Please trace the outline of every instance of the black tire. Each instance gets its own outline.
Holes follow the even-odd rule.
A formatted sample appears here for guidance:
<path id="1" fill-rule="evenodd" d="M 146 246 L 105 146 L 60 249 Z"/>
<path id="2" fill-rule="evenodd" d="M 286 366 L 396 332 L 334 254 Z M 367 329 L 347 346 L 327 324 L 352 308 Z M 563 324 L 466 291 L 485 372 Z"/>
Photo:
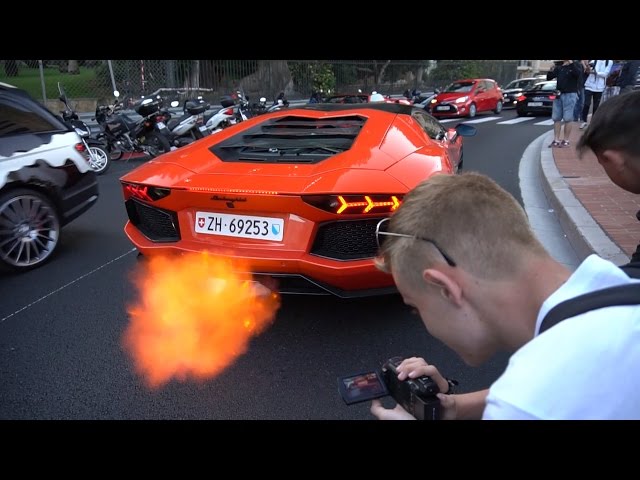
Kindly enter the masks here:
<path id="1" fill-rule="evenodd" d="M 492 111 L 497 114 L 500 114 L 503 109 L 503 105 L 502 101 L 498 101 L 496 105 L 496 108 Z"/>
<path id="2" fill-rule="evenodd" d="M 518 110 L 516 112 L 518 117 L 522 117 L 527 116 L 529 115 L 525 112 L 522 112 Z"/>
<path id="3" fill-rule="evenodd" d="M 153 158 L 163 153 L 169 152 L 171 150 L 171 146 L 167 138 L 163 135 L 156 132 L 151 132 L 146 136 L 144 144 L 148 147 L 147 152 L 151 158 Z"/>
<path id="4" fill-rule="evenodd" d="M 109 150 L 110 158 L 110 160 L 116 161 L 123 157 L 123 150 L 117 147 L 113 147 L 113 148 Z"/>
<path id="5" fill-rule="evenodd" d="M 51 200 L 42 193 L 37 191 L 24 188 L 19 188 L 0 194 L 0 223 L 3 227 L 0 231 L 0 265 L 9 269 L 19 271 L 25 271 L 38 267 L 47 261 L 54 253 L 59 242 L 61 226 L 59 214 Z"/>
<path id="6" fill-rule="evenodd" d="M 204 136 L 203 134 L 198 127 L 194 127 L 193 130 L 193 135 L 196 141 L 197 140 L 204 138 Z"/>
<path id="7" fill-rule="evenodd" d="M 476 116 L 477 112 L 477 108 L 475 104 L 473 103 L 469 106 L 468 118 L 473 118 Z"/>

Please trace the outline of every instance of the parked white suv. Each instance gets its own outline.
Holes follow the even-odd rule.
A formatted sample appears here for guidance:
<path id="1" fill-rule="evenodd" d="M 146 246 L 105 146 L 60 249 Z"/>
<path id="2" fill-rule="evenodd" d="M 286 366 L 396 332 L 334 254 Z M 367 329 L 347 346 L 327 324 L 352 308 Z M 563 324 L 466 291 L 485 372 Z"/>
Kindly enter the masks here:
<path id="1" fill-rule="evenodd" d="M 63 123 L 62 119 L 51 112 L 25 92 L 10 85 L 0 83 L 0 266 L 16 270 L 26 270 L 39 266 L 51 257 L 59 242 L 61 228 L 90 208 L 98 199 L 97 177 L 83 154 L 85 148 L 78 135 Z"/>

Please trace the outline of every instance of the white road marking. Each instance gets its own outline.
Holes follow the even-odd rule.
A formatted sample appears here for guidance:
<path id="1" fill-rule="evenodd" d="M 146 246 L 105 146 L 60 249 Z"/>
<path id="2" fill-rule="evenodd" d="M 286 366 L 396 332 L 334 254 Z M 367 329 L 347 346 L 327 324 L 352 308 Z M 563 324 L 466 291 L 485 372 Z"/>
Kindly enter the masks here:
<path id="1" fill-rule="evenodd" d="M 535 118 L 533 117 L 518 117 L 513 119 L 501 122 L 497 122 L 497 124 L 515 124 L 527 121 L 533 120 Z"/>
<path id="2" fill-rule="evenodd" d="M 449 118 L 451 119 L 440 120 L 440 123 L 448 123 L 456 121 L 460 121 L 462 119 L 456 118 Z"/>
<path id="3" fill-rule="evenodd" d="M 549 119 L 547 120 L 535 123 L 534 125 L 538 125 L 549 126 L 553 125 L 553 123 L 554 123 L 552 119 Z"/>
<path id="4" fill-rule="evenodd" d="M 8 315 L 1 319 L 0 318 L 0 323 L 2 323 L 6 320 L 12 317 L 45 299 L 55 294 L 88 276 L 98 271 L 112 263 L 137 250 L 134 248 L 129 251 L 118 257 L 109 261 L 87 273 L 86 273 L 38 299 L 19 309 L 13 313 Z"/>
<path id="5" fill-rule="evenodd" d="M 469 124 L 482 123 L 491 121 L 496 120 L 502 118 L 500 117 L 495 117 L 491 116 L 493 117 L 487 117 L 470 120 L 464 122 L 465 124 Z"/>

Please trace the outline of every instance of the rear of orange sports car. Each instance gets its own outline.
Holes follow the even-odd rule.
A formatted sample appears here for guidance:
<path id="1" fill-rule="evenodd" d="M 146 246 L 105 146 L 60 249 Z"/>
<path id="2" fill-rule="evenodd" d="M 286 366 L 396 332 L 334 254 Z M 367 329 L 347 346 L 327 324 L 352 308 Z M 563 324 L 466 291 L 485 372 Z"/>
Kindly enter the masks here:
<path id="1" fill-rule="evenodd" d="M 124 231 L 142 255 L 206 251 L 245 259 L 258 281 L 263 276 L 277 278 L 281 293 L 331 294 L 346 297 L 381 294 L 394 292 L 392 277 L 377 270 L 373 262 L 377 249 L 375 230 L 378 222 L 392 213 L 400 204 L 404 194 L 422 180 L 437 172 L 454 172 L 446 147 L 429 140 L 411 115 L 411 106 L 389 104 L 377 106 L 319 105 L 290 109 L 253 118 L 143 164 L 121 178 L 128 218 Z"/>

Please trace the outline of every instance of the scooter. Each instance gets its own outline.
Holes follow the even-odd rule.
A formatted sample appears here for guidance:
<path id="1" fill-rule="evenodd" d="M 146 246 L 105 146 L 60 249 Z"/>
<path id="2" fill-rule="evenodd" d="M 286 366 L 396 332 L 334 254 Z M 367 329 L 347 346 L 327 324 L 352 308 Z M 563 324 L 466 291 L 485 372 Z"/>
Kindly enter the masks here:
<path id="1" fill-rule="evenodd" d="M 213 113 L 209 116 L 205 116 L 205 126 L 207 130 L 207 134 L 211 134 L 216 133 L 229 126 L 230 125 L 235 124 L 236 120 L 235 115 L 234 108 L 223 102 L 223 108 Z"/>
<path id="2" fill-rule="evenodd" d="M 75 130 L 85 147 L 87 154 L 87 159 L 90 166 L 98 175 L 102 174 L 106 172 L 110 165 L 110 157 L 106 150 L 106 145 L 100 139 L 91 137 L 91 129 L 86 123 L 80 120 L 76 112 L 70 106 L 64 89 L 60 83 L 58 83 L 59 99 L 65 106 L 65 110 L 61 112 L 62 118 L 65 123 Z"/>
<path id="3" fill-rule="evenodd" d="M 171 119 L 171 114 L 167 113 L 165 122 L 169 130 L 169 140 L 174 146 L 179 147 L 186 145 L 202 138 L 209 133 L 207 128 L 204 124 L 204 113 L 210 106 L 200 96 L 197 100 L 185 100 L 183 107 L 184 115 L 177 119 Z M 173 101 L 170 105 L 175 108 L 179 106 L 179 101 Z"/>

